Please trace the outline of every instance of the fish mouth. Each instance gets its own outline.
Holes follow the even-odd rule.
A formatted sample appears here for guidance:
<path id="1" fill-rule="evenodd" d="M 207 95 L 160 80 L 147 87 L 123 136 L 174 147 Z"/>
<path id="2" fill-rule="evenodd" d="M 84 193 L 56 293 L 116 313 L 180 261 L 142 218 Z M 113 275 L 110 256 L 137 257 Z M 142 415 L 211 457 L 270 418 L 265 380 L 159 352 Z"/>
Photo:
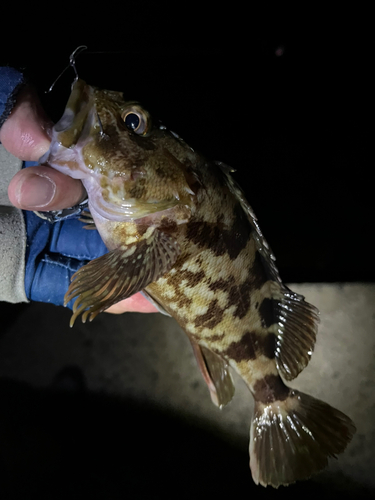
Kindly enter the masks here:
<path id="1" fill-rule="evenodd" d="M 70 148 L 78 143 L 78 141 L 87 137 L 93 125 L 96 121 L 94 101 L 93 95 L 94 91 L 92 87 L 88 85 L 83 80 L 79 79 L 73 83 L 71 92 L 63 114 L 59 121 L 55 124 L 54 129 L 57 136 L 56 138 L 63 147 Z"/>
<path id="2" fill-rule="evenodd" d="M 76 179 L 82 179 L 89 174 L 87 170 L 83 167 L 84 163 L 81 156 L 81 152 L 84 145 L 91 140 L 96 128 L 99 129 L 96 110 L 94 100 L 94 89 L 82 80 L 78 79 L 73 83 L 70 95 L 63 114 L 59 121 L 53 127 L 51 135 L 51 144 L 49 150 L 38 160 L 42 164 L 49 165 L 64 174 Z"/>

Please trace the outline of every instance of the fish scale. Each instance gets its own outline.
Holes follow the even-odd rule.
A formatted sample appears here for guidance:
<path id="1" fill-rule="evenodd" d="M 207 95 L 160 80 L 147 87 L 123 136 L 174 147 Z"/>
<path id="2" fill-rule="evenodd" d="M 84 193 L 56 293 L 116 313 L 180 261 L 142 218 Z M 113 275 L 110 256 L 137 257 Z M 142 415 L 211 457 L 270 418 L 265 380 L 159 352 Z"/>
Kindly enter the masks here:
<path id="1" fill-rule="evenodd" d="M 288 387 L 285 382 L 294 379 L 307 365 L 314 349 L 319 319 L 317 309 L 283 284 L 275 264 L 275 259 L 261 231 L 254 213 L 240 188 L 231 176 L 231 169 L 223 163 L 208 161 L 167 128 L 159 125 L 139 103 L 125 100 L 121 92 L 96 89 L 78 78 L 74 83 L 63 117 L 52 130 L 51 146 L 40 162 L 82 181 L 88 194 L 90 213 L 109 253 L 85 265 L 74 275 L 65 300 L 75 299 L 71 326 L 79 315 L 90 320 L 115 303 L 141 291 L 162 311 L 175 318 L 190 339 L 194 353 L 214 404 L 221 408 L 233 398 L 234 388 L 229 365 L 241 376 L 255 399 L 255 404 L 250 433 L 250 468 L 256 484 L 276 487 L 306 478 L 325 467 L 329 458 L 343 452 L 356 430 L 349 417 L 325 403 Z"/>

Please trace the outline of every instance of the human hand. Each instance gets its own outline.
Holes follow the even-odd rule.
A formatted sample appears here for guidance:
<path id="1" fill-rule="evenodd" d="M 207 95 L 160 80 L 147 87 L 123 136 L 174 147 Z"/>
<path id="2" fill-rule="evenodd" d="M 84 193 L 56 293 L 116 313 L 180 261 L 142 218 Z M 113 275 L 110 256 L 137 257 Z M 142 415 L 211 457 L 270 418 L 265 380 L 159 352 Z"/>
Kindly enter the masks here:
<path id="1" fill-rule="evenodd" d="M 8 189 L 9 200 L 17 207 L 26 210 L 25 215 L 29 248 L 27 249 L 25 285 L 27 297 L 32 300 L 62 304 L 63 296 L 67 289 L 72 275 L 77 269 L 89 261 L 108 252 L 97 231 L 82 230 L 82 223 L 77 220 L 68 220 L 53 224 L 47 223 L 30 211 L 43 211 L 58 210 L 76 205 L 84 199 L 85 191 L 81 182 L 71 178 L 51 168 L 37 165 L 20 170 L 13 178 Z M 30 87 L 25 87 L 18 97 L 17 102 L 11 114 L 0 129 L 0 141 L 10 153 L 22 160 L 35 162 L 48 150 L 50 142 L 48 134 L 52 124 L 46 116 L 35 93 Z M 142 294 L 138 293 L 131 297 L 109 308 L 106 312 L 121 313 L 129 311 L 142 312 L 158 312 Z"/>

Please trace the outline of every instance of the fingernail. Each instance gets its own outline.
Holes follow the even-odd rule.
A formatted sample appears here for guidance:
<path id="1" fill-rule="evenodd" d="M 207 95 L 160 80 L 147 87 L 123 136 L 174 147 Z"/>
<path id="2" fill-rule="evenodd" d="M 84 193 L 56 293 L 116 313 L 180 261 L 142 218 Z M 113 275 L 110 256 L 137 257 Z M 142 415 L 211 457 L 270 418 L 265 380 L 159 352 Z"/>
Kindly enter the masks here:
<path id="1" fill-rule="evenodd" d="M 16 192 L 16 196 L 19 204 L 32 209 L 44 207 L 50 203 L 55 195 L 56 187 L 55 183 L 47 177 L 33 174 L 26 177 L 19 185 Z"/>

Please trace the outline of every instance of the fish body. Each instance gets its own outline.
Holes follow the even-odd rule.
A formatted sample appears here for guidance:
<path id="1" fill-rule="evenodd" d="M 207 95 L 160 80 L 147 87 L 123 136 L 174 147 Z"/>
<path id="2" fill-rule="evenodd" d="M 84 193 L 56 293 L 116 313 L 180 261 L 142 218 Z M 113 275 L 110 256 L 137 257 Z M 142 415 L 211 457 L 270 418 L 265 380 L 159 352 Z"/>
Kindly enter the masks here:
<path id="1" fill-rule="evenodd" d="M 229 167 L 219 162 L 208 161 L 167 128 L 153 120 L 149 113 L 137 102 L 124 100 L 122 93 L 97 89 L 78 79 L 74 84 L 64 115 L 53 129 L 51 146 L 41 162 L 82 181 L 88 193 L 90 213 L 109 253 L 82 267 L 73 278 L 65 302 L 75 299 L 72 322 L 82 313 L 82 320 L 92 319 L 101 311 L 139 291 L 143 291 L 162 311 L 174 317 L 189 337 L 200 368 L 214 403 L 220 408 L 229 402 L 235 392 L 228 365 L 235 369 L 246 383 L 256 401 L 250 436 L 250 466 L 255 483 L 277 487 L 305 478 L 326 466 L 328 458 L 344 451 L 356 429 L 349 418 L 329 405 L 289 387 L 284 382 L 295 378 L 308 363 L 315 344 L 319 311 L 282 283 L 271 251 L 261 232 L 254 214 L 243 193 L 232 177 Z"/>

